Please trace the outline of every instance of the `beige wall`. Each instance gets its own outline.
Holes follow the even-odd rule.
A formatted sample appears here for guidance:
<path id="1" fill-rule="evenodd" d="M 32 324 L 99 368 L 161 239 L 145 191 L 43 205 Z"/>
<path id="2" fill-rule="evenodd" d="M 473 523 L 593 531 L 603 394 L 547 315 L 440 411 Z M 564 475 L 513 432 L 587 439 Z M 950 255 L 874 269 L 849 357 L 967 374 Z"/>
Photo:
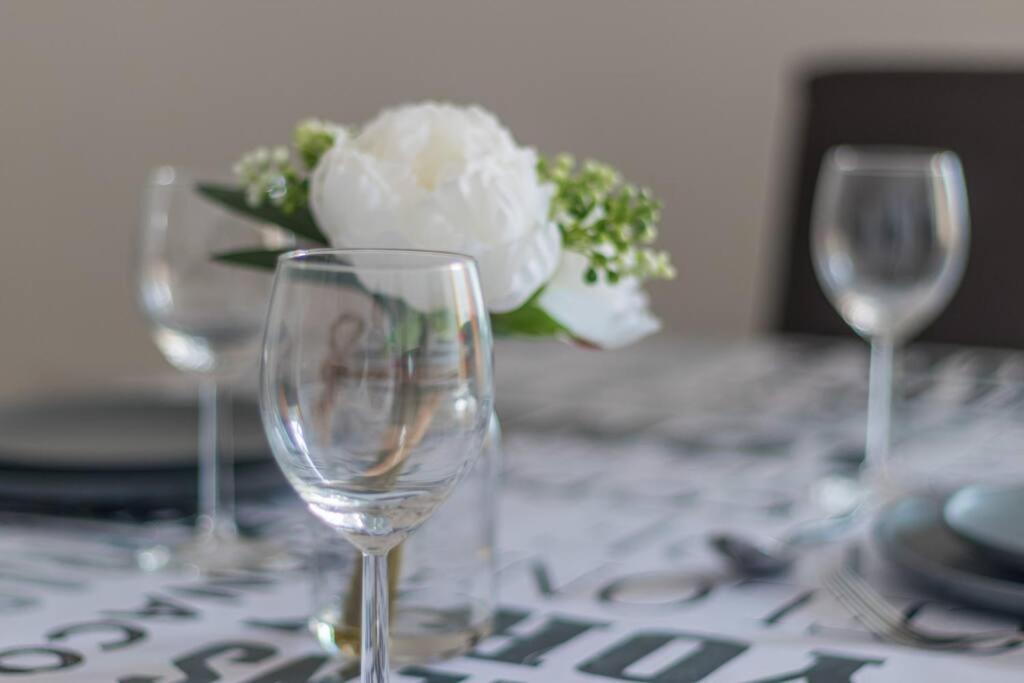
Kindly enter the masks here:
<path id="1" fill-rule="evenodd" d="M 427 97 L 480 102 L 496 111 L 521 139 L 546 151 L 566 150 L 615 162 L 633 178 L 651 185 L 667 201 L 663 234 L 681 269 L 678 281 L 655 289 L 656 305 L 674 331 L 727 335 L 751 333 L 762 321 L 771 288 L 772 231 L 792 102 L 786 88 L 792 68 L 820 54 L 1019 60 L 1024 64 L 1024 2 L 981 0 L 633 0 L 348 2 L 220 0 L 0 0 L 0 351 L 0 392 L 145 372 L 163 366 L 134 308 L 131 267 L 139 185 L 147 167 L 164 161 L 210 167 L 228 162 L 248 146 L 285 139 L 294 119 L 312 113 L 357 123 L 384 106 Z"/>

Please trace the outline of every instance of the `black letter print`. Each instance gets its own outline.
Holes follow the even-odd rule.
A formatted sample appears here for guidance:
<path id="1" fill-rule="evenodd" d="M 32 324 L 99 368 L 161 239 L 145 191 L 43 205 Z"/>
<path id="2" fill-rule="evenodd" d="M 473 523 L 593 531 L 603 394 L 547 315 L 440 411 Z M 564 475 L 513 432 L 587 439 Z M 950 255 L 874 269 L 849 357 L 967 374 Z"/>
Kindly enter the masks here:
<path id="1" fill-rule="evenodd" d="M 137 610 L 103 610 L 104 614 L 115 616 L 142 619 L 158 619 L 162 618 L 185 619 L 191 619 L 197 616 L 196 611 L 182 604 L 163 597 L 149 595 L 145 605 Z"/>
<path id="2" fill-rule="evenodd" d="M 589 630 L 607 625 L 601 622 L 590 622 L 554 617 L 547 620 L 540 629 L 528 636 L 517 636 L 508 632 L 511 627 L 526 618 L 527 613 L 506 611 L 498 615 L 495 636 L 509 636 L 511 641 L 496 652 L 485 654 L 475 651 L 467 655 L 474 658 L 528 666 L 538 666 L 541 662 L 544 654 Z"/>
<path id="3" fill-rule="evenodd" d="M 634 588 L 641 588 L 646 595 L 653 590 L 659 590 L 665 598 L 657 602 L 644 600 L 642 604 L 663 606 L 692 604 L 701 601 L 711 593 L 715 586 L 714 580 L 702 576 L 690 577 L 682 575 L 677 576 L 661 573 L 653 573 L 627 576 L 615 580 L 603 588 L 598 595 L 598 601 L 606 603 L 633 604 L 631 600 L 621 597 Z"/>
<path id="4" fill-rule="evenodd" d="M 748 645 L 740 642 L 713 638 L 693 634 L 674 632 L 653 632 L 637 634 L 576 667 L 583 672 L 625 681 L 640 681 L 646 683 L 692 683 L 701 680 L 746 650 Z M 700 645 L 695 651 L 651 677 L 642 677 L 625 674 L 626 669 L 674 640 L 696 641 Z"/>
<path id="5" fill-rule="evenodd" d="M 99 620 L 101 621 L 84 622 L 56 629 L 47 634 L 47 638 L 52 641 L 65 640 L 74 634 L 93 631 L 115 631 L 123 635 L 118 640 L 107 641 L 100 644 L 100 650 L 109 651 L 120 649 L 145 638 L 145 631 L 131 624 L 110 620 Z"/>
<path id="6" fill-rule="evenodd" d="M 230 661 L 237 663 L 257 663 L 276 655 L 276 649 L 267 645 L 244 641 L 235 641 L 210 645 L 191 654 L 175 659 L 173 663 L 186 677 L 174 683 L 213 683 L 220 679 L 220 675 L 208 665 L 209 660 L 226 653 L 232 653 Z M 154 683 L 159 680 L 160 676 L 130 676 L 119 679 L 119 683 Z"/>
<path id="7" fill-rule="evenodd" d="M 8 649 L 0 652 L 0 673 L 9 674 L 28 674 L 60 670 L 70 668 L 78 664 L 83 660 L 82 656 L 74 651 L 47 647 L 34 646 Z M 29 662 L 20 664 L 16 663 L 19 657 L 29 658 Z M 41 655 L 45 661 L 32 663 L 31 659 L 38 659 Z"/>
<path id="8" fill-rule="evenodd" d="M 415 676 L 420 677 L 420 683 L 459 683 L 468 679 L 470 676 L 459 674 L 451 674 L 436 672 L 420 667 L 415 666 L 402 669 L 401 673 L 405 676 Z"/>
<path id="9" fill-rule="evenodd" d="M 261 676 L 250 680 L 245 683 L 312 683 L 312 678 L 328 659 L 326 655 L 309 655 L 286 663 Z"/>
<path id="10" fill-rule="evenodd" d="M 858 659 L 822 654 L 813 651 L 811 655 L 815 658 L 813 663 L 808 667 L 802 670 L 773 677 L 750 682 L 751 683 L 783 683 L 801 681 L 808 683 L 850 683 L 852 675 L 865 665 L 880 666 L 884 660 L 870 659 Z"/>

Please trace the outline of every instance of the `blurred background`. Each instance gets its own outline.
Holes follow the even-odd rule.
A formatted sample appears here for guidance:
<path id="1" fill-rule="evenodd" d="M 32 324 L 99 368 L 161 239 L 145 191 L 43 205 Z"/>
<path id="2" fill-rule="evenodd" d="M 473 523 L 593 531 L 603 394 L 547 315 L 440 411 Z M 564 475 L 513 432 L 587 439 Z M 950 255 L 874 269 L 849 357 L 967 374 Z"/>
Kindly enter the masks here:
<path id="1" fill-rule="evenodd" d="M 1024 3 L 1007 0 L 860 0 L 856 2 L 812 0 L 561 0 L 557 2 L 317 2 L 65 0 L 0 0 L 0 329 L 0 394 L 148 373 L 166 367 L 137 311 L 132 273 L 142 182 L 149 167 L 170 162 L 221 172 L 249 147 L 285 141 L 296 119 L 313 114 L 346 123 L 362 122 L 384 107 L 425 98 L 479 103 L 495 111 L 520 141 L 548 153 L 564 151 L 613 163 L 632 179 L 652 187 L 665 202 L 662 244 L 672 252 L 680 277 L 652 286 L 655 306 L 670 333 L 735 338 L 764 330 L 774 313 L 799 102 L 796 95 L 802 73 L 819 64 L 1015 66 L 1024 63 Z"/>

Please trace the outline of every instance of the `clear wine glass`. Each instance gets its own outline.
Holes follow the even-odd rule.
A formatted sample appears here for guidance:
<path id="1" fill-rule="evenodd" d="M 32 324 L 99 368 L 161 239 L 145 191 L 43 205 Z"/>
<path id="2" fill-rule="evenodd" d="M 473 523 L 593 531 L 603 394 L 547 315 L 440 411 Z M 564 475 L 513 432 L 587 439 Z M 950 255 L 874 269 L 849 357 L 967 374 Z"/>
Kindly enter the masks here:
<path id="1" fill-rule="evenodd" d="M 447 497 L 481 451 L 493 404 L 490 328 L 473 260 L 459 255 L 420 251 L 318 249 L 282 255 L 278 263 L 262 355 L 261 406 L 264 424 L 279 466 L 312 512 L 363 552 L 361 654 L 362 682 L 379 683 L 388 680 L 388 552 L 421 525 Z"/>
<path id="2" fill-rule="evenodd" d="M 820 171 L 813 210 L 811 242 L 815 272 L 826 295 L 850 327 L 870 342 L 869 393 L 864 472 L 885 480 L 889 461 L 895 347 L 925 327 L 946 306 L 958 286 L 968 258 L 969 228 L 966 188 L 959 158 L 951 151 L 919 148 L 838 146 L 826 152 Z"/>
<path id="3" fill-rule="evenodd" d="M 196 530 L 192 540 L 178 546 L 149 548 L 140 554 L 140 564 L 150 570 L 170 564 L 207 570 L 228 569 L 260 564 L 269 559 L 269 545 L 241 538 L 235 523 L 231 434 L 231 403 L 225 384 L 249 370 L 256 372 L 259 346 L 272 280 L 266 273 L 216 262 L 211 255 L 221 251 L 252 247 L 287 248 L 292 240 L 279 229 L 252 223 L 208 202 L 195 191 L 196 176 L 187 170 L 165 166 L 154 169 L 149 175 L 144 192 L 138 251 L 137 280 L 140 307 L 149 322 L 156 345 L 174 367 L 199 378 L 198 511 Z"/>

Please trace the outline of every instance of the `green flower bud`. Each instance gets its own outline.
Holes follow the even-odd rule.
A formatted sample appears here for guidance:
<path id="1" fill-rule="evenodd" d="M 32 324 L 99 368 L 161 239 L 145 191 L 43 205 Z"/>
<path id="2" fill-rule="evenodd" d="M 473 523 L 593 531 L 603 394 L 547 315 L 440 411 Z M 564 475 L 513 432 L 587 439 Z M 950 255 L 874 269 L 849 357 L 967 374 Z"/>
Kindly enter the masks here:
<path id="1" fill-rule="evenodd" d="M 296 149 L 306 168 L 311 170 L 315 167 L 321 157 L 332 147 L 339 132 L 343 132 L 342 128 L 336 124 L 319 119 L 311 118 L 301 121 L 295 128 L 293 134 L 293 141 Z"/>

